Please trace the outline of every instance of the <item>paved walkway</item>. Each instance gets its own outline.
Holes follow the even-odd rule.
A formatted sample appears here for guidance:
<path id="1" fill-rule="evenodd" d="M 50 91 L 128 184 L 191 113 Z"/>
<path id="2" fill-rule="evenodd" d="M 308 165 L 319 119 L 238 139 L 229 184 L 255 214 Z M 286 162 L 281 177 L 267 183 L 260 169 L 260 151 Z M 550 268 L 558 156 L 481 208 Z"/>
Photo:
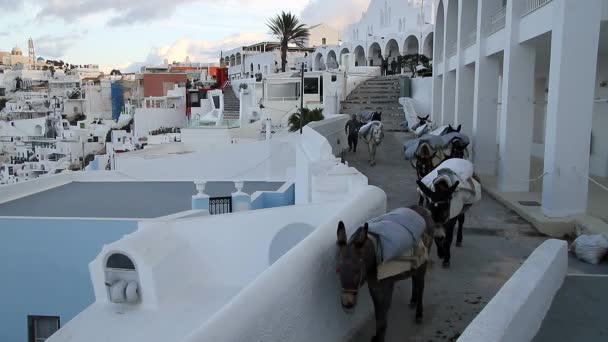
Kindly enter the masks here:
<path id="1" fill-rule="evenodd" d="M 457 337 L 538 245 L 547 238 L 541 236 L 528 224 L 513 212 L 507 209 L 485 194 L 482 201 L 472 208 L 465 223 L 463 248 L 452 248 L 452 265 L 450 269 L 442 269 L 433 247 L 432 262 L 426 280 L 424 324 L 418 325 L 414 324 L 414 313 L 408 306 L 411 290 L 411 282 L 407 280 L 397 284 L 389 317 L 389 325 L 387 335 L 387 342 L 418 341 L 422 342 L 439 341 L 455 341 Z M 377 165 L 371 168 L 367 163 L 367 147 L 362 145 L 356 154 L 347 153 L 346 160 L 369 178 L 369 183 L 380 187 L 387 193 L 389 210 L 402 206 L 407 206 L 417 203 L 416 180 L 415 172 L 403 156 L 403 143 L 412 136 L 399 132 L 388 132 L 376 155 Z M 374 332 L 375 325 L 373 319 L 361 329 L 351 342 L 369 341 Z"/>

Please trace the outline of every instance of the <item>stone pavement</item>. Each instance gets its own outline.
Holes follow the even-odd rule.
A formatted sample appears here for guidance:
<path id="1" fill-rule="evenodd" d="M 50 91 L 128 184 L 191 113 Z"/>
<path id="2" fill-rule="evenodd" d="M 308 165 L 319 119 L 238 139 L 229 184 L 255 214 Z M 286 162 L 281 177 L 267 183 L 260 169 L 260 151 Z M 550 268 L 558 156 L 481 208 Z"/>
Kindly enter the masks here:
<path id="1" fill-rule="evenodd" d="M 414 322 L 414 313 L 408 306 L 411 290 L 411 280 L 397 283 L 389 316 L 389 324 L 387 334 L 387 342 L 421 341 L 455 341 L 459 335 L 538 245 L 542 243 L 546 238 L 537 233 L 532 227 L 517 215 L 492 199 L 484 193 L 482 201 L 472 208 L 468 214 L 465 223 L 463 248 L 452 247 L 452 264 L 450 269 L 442 268 L 433 247 L 432 263 L 427 274 L 424 298 L 425 315 L 423 324 L 417 326 Z M 418 199 L 415 182 L 416 178 L 415 172 L 403 156 L 403 143 L 412 136 L 401 132 L 388 132 L 376 155 L 377 164 L 374 168 L 367 164 L 367 147 L 360 144 L 357 153 L 346 153 L 346 161 L 367 176 L 370 184 L 382 188 L 388 195 L 388 210 L 417 203 Z M 371 320 L 361 328 L 351 340 L 352 342 L 369 341 L 374 334 L 375 322 Z"/>

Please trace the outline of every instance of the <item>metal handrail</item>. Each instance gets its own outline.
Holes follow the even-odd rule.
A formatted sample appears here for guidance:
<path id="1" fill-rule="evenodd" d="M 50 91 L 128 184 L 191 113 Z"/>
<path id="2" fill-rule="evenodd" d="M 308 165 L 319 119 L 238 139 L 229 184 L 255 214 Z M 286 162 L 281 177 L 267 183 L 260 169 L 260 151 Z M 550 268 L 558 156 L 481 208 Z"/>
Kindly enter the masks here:
<path id="1" fill-rule="evenodd" d="M 553 0 L 526 0 L 524 10 L 522 17 L 523 17 L 533 12 L 551 2 Z"/>
<path id="2" fill-rule="evenodd" d="M 506 6 L 503 6 L 494 13 L 491 18 L 491 29 L 490 34 L 492 34 L 496 32 L 505 27 L 506 21 Z"/>

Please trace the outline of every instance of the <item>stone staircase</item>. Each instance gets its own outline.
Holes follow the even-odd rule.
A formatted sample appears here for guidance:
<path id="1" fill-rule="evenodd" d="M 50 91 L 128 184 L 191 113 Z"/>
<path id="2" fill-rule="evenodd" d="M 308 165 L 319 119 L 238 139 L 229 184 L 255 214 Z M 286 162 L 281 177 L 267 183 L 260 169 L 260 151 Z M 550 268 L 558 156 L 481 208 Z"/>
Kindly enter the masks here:
<path id="1" fill-rule="evenodd" d="M 403 108 L 399 101 L 400 91 L 399 76 L 385 76 L 383 77 L 378 77 L 365 81 L 355 88 L 347 98 L 341 105 L 342 113 L 347 114 L 360 114 L 364 112 L 378 111 L 382 112 L 382 120 L 385 127 L 388 131 L 402 131 L 403 129 L 400 125 L 405 119 Z"/>
<path id="2" fill-rule="evenodd" d="M 240 115 L 240 100 L 234 92 L 231 86 L 227 86 L 224 90 L 224 111 L 223 115 L 224 119 L 239 119 Z"/>

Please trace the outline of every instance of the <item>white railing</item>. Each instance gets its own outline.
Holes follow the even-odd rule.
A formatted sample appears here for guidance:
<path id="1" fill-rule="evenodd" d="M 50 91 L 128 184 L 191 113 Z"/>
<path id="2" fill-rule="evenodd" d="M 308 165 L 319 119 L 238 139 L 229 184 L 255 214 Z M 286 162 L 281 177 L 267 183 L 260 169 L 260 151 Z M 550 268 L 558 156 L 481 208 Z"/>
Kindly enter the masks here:
<path id="1" fill-rule="evenodd" d="M 505 27 L 506 21 L 506 6 L 501 8 L 491 17 L 490 35 L 496 32 Z"/>
<path id="2" fill-rule="evenodd" d="M 527 15 L 542 7 L 552 1 L 553 0 L 526 0 L 522 17 Z"/>
<path id="3" fill-rule="evenodd" d="M 465 49 L 476 44 L 477 38 L 477 33 L 475 28 L 474 30 L 470 32 L 466 35 L 463 38 L 463 48 L 465 48 Z"/>

